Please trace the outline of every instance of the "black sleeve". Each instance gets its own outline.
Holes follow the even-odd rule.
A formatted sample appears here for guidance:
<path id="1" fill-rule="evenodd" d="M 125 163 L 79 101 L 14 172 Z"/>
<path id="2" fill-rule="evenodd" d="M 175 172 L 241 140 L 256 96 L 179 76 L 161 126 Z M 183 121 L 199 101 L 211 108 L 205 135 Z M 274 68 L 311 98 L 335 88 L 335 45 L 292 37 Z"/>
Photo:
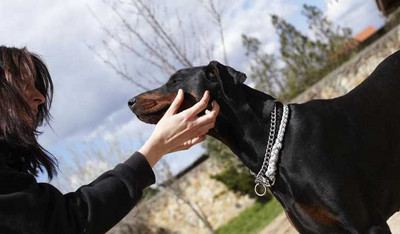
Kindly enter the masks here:
<path id="1" fill-rule="evenodd" d="M 140 199 L 144 188 L 155 182 L 155 176 L 148 162 L 139 152 L 135 152 L 128 160 L 116 166 L 113 170 L 107 171 L 91 183 L 80 188 L 76 191 L 64 195 L 52 185 L 45 183 L 37 183 L 34 177 L 28 174 L 24 174 L 11 170 L 0 170 L 0 233 L 105 233 L 124 217 Z"/>

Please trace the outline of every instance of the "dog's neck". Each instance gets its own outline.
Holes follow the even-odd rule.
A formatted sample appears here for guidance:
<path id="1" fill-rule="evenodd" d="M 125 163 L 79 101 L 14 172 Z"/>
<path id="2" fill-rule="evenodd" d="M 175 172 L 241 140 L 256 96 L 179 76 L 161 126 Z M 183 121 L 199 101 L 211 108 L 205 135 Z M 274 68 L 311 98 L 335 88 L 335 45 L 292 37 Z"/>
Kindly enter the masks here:
<path id="1" fill-rule="evenodd" d="M 261 167 L 267 144 L 267 140 L 269 132 L 270 119 L 270 115 L 274 107 L 275 99 L 268 95 L 244 85 L 241 86 L 243 97 L 238 100 L 229 101 L 223 100 L 217 100 L 221 107 L 220 115 L 219 115 L 214 129 L 210 131 L 210 135 L 218 139 L 232 150 L 243 162 L 250 170 L 257 172 Z M 277 121 L 281 120 L 282 106 L 278 104 L 277 113 Z"/>

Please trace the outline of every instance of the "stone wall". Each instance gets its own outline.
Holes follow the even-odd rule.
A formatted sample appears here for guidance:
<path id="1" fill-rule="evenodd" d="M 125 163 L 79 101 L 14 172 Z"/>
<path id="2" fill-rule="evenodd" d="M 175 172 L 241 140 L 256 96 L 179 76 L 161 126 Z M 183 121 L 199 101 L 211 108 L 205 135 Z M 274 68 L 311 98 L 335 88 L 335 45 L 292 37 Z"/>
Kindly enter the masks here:
<path id="1" fill-rule="evenodd" d="M 218 173 L 222 170 L 213 159 L 207 159 L 173 183 L 168 189 L 162 191 L 147 201 L 140 204 L 138 209 L 134 209 L 122 222 L 128 224 L 141 219 L 150 228 L 152 233 L 194 233 L 198 234 L 211 232 L 198 217 L 186 202 L 190 202 L 197 212 L 203 212 L 214 230 L 223 225 L 253 203 L 254 199 L 236 194 L 227 190 L 223 184 L 209 177 Z M 138 233 L 133 231 L 122 232 L 120 227 L 116 227 L 109 233 Z M 179 195 L 184 199 L 178 198 Z M 145 233 L 149 233 L 148 229 Z"/>
<path id="2" fill-rule="evenodd" d="M 149 214 L 149 222 L 161 226 L 178 233 L 208 233 L 209 231 L 201 220 L 197 217 L 192 209 L 182 199 L 178 199 L 176 195 L 182 192 L 182 196 L 194 206 L 196 210 L 204 213 L 214 230 L 224 224 L 239 213 L 245 208 L 253 203 L 253 200 L 246 196 L 240 196 L 227 190 L 223 184 L 211 178 L 210 175 L 219 173 L 221 169 L 217 165 L 214 160 L 208 159 L 191 171 L 177 181 L 167 192 L 164 196 L 164 199 L 155 198 L 149 204 L 151 208 L 146 210 Z"/>

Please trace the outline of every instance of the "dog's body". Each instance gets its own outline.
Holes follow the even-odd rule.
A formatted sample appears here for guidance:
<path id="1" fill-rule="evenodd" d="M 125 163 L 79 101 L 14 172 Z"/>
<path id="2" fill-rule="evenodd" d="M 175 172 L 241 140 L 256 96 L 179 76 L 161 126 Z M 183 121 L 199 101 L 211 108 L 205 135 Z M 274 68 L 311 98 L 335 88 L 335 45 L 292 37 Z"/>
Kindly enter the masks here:
<path id="1" fill-rule="evenodd" d="M 360 85 L 345 96 L 329 100 L 316 100 L 301 104 L 289 104 L 290 114 L 279 162 L 275 183 L 270 190 L 283 206 L 288 217 L 299 232 L 304 233 L 391 233 L 385 221 L 400 208 L 400 51 L 388 58 Z M 192 106 L 205 90 L 210 90 L 211 96 L 222 106 L 214 129 L 208 133 L 223 142 L 254 172 L 258 172 L 261 167 L 266 147 L 271 114 L 275 101 L 272 97 L 242 84 L 245 78 L 243 74 L 216 62 L 212 62 L 207 66 L 180 70 L 172 76 L 166 85 L 135 97 L 130 103 L 131 108 L 142 121 L 156 123 L 162 115 L 168 103 L 170 104 L 178 88 L 183 88 L 187 97 L 182 109 Z M 278 120 L 281 119 L 282 105 L 278 104 Z"/>

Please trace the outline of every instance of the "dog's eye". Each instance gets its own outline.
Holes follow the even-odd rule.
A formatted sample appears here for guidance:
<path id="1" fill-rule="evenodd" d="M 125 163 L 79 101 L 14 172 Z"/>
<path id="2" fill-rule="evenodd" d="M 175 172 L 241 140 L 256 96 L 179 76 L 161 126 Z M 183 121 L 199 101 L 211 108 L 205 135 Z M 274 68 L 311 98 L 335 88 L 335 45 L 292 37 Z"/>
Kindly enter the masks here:
<path id="1" fill-rule="evenodd" d="M 168 81 L 167 84 L 168 85 L 174 85 L 178 83 L 180 81 L 177 79 L 172 79 Z"/>

